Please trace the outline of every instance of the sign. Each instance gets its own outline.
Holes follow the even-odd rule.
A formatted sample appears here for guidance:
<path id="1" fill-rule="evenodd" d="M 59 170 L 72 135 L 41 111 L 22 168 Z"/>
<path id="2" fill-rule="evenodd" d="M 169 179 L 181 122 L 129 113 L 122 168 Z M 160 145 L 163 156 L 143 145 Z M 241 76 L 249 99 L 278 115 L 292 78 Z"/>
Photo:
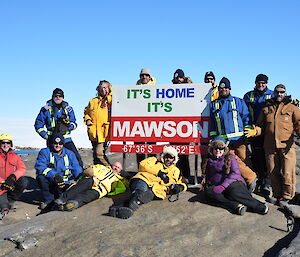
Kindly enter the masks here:
<path id="1" fill-rule="evenodd" d="M 113 91 L 112 117 L 111 126 L 111 141 L 155 142 L 194 143 L 204 142 L 208 142 L 209 138 L 209 105 L 211 97 L 211 84 L 173 84 L 169 85 L 146 85 L 124 86 L 114 86 Z"/>

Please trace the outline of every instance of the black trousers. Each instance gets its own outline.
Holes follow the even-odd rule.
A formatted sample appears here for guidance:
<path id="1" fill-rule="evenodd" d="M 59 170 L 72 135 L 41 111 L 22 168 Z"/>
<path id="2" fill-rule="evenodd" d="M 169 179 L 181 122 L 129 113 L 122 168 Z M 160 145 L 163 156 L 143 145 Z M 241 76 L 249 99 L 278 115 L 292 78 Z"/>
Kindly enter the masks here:
<path id="1" fill-rule="evenodd" d="M 252 153 L 251 158 L 253 169 L 257 175 L 258 179 L 258 184 L 262 184 L 263 182 L 263 180 L 267 178 L 267 169 L 265 155 L 264 146 L 263 148 L 264 142 L 264 138 L 263 136 L 259 136 L 259 137 L 252 138 L 250 142 L 251 146 Z"/>
<path id="2" fill-rule="evenodd" d="M 223 193 L 218 194 L 213 191 L 213 186 L 209 187 L 206 191 L 206 195 L 208 199 L 208 200 L 212 200 L 216 202 L 219 206 L 223 207 L 232 211 L 235 211 L 240 203 L 248 207 L 252 210 L 256 212 L 263 212 L 265 208 L 265 206 L 263 203 L 252 197 L 251 193 L 248 190 L 245 184 L 239 181 L 238 181 L 229 185 L 223 192 Z"/>
<path id="3" fill-rule="evenodd" d="M 93 178 L 82 178 L 76 184 L 72 186 L 61 195 L 60 199 L 66 202 L 69 200 L 75 200 L 79 203 L 79 207 L 90 202 L 99 198 L 99 192 L 93 189 L 92 190 L 93 182 L 94 184 Z"/>
<path id="4" fill-rule="evenodd" d="M 0 208 L 9 208 L 10 206 L 9 201 L 14 201 L 18 200 L 23 192 L 26 188 L 28 183 L 28 181 L 26 177 L 22 176 L 16 181 L 14 190 L 11 191 L 9 190 L 5 193 L 1 195 L 0 196 Z"/>
<path id="5" fill-rule="evenodd" d="M 181 173 L 183 177 L 188 179 L 190 176 L 190 170 L 189 159 L 189 155 L 178 155 L 179 159 L 176 165 L 181 172 Z M 189 143 L 170 143 L 170 145 L 189 145 Z"/>

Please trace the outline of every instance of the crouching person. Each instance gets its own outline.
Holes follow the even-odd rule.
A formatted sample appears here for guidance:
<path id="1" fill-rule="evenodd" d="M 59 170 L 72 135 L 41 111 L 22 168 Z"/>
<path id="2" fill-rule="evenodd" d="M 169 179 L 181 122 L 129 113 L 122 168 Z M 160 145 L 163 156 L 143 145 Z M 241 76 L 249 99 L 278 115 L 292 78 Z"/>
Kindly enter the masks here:
<path id="1" fill-rule="evenodd" d="M 252 197 L 251 194 L 247 188 L 245 181 L 240 172 L 237 160 L 234 155 L 230 153 L 224 139 L 222 137 L 218 137 L 209 144 L 208 152 L 208 157 L 205 161 L 203 167 L 205 171 L 206 179 L 206 195 L 209 201 L 214 202 L 220 206 L 225 208 L 239 215 L 244 215 L 248 207 L 253 211 L 262 214 L 267 214 L 268 210 L 268 206 Z"/>
<path id="2" fill-rule="evenodd" d="M 138 173 L 130 180 L 130 188 L 132 192 L 129 202 L 125 204 L 125 206 L 112 206 L 109 211 L 110 215 L 116 217 L 124 219 L 130 218 L 140 205 L 145 204 L 153 200 L 154 198 L 165 199 L 167 195 L 179 194 L 181 191 L 185 191 L 187 187 L 183 181 L 179 169 L 175 165 L 178 160 L 178 155 L 176 149 L 170 146 L 164 148 L 160 158 L 152 157 L 147 158 L 140 162 Z"/>
<path id="3" fill-rule="evenodd" d="M 123 178 L 122 165 L 120 162 L 115 162 L 112 167 L 106 166 L 100 164 L 92 165 L 84 171 L 83 176 L 74 184 L 65 191 L 55 202 L 58 206 L 58 209 L 62 211 L 71 211 L 84 205 L 94 200 L 99 199 L 110 193 L 115 194 L 122 193 L 126 191 L 126 185 L 122 182 Z"/>
<path id="4" fill-rule="evenodd" d="M 26 167 L 18 154 L 14 153 L 12 146 L 12 138 L 10 134 L 1 134 L 0 137 L 0 221 L 8 213 L 10 209 L 15 209 L 15 201 L 18 200 L 22 193 L 25 189 L 27 185 L 27 180 L 24 176 L 26 171 Z"/>
<path id="5" fill-rule="evenodd" d="M 72 184 L 73 180 L 76 180 L 82 173 L 82 169 L 74 153 L 68 149 L 64 148 L 64 138 L 62 134 L 58 133 L 53 136 L 52 141 L 49 147 L 41 149 L 38 155 L 35 166 L 37 177 L 37 181 L 41 189 L 43 201 L 40 206 L 40 210 L 51 210 L 54 204 L 54 200 L 60 197 L 63 192 Z"/>

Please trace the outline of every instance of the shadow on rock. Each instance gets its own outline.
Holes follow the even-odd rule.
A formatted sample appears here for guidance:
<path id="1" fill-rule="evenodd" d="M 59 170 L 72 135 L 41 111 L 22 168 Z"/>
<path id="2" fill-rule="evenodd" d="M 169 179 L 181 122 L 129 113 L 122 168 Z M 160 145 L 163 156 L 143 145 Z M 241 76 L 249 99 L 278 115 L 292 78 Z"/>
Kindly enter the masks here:
<path id="1" fill-rule="evenodd" d="M 19 200 L 26 203 L 38 205 L 42 198 L 37 182 L 34 178 L 27 176 L 26 177 L 28 184 L 25 190 L 21 196 Z"/>

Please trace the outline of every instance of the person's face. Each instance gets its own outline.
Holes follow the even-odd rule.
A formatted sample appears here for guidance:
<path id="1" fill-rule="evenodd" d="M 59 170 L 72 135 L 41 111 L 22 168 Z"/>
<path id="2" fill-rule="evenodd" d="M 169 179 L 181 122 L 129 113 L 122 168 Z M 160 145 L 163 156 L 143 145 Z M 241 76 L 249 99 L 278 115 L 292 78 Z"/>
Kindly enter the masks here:
<path id="1" fill-rule="evenodd" d="M 276 101 L 281 102 L 284 98 L 286 95 L 286 91 L 283 89 L 277 89 L 279 90 L 275 90 L 274 93 L 276 100 Z"/>
<path id="2" fill-rule="evenodd" d="M 212 83 L 212 87 L 214 85 L 215 81 L 213 77 L 211 76 L 207 76 L 205 79 L 205 83 Z"/>
<path id="3" fill-rule="evenodd" d="M 142 84 L 146 84 L 150 82 L 151 78 L 149 74 L 141 74 L 140 77 Z"/>
<path id="4" fill-rule="evenodd" d="M 256 85 L 256 89 L 259 91 L 264 91 L 267 86 L 267 83 L 264 81 L 259 81 L 255 83 Z"/>
<path id="5" fill-rule="evenodd" d="M 226 88 L 223 88 L 219 87 L 219 95 L 222 97 L 227 97 L 230 93 L 230 88 L 224 87 Z"/>
<path id="6" fill-rule="evenodd" d="M 163 159 L 164 159 L 164 164 L 167 166 L 169 166 L 173 164 L 175 160 L 175 157 L 171 156 L 170 154 L 166 154 Z"/>
<path id="7" fill-rule="evenodd" d="M 225 149 L 226 148 L 221 147 L 219 148 L 217 148 L 213 149 L 213 155 L 218 158 L 222 156 L 223 156 Z"/>
<path id="8" fill-rule="evenodd" d="M 54 150 L 57 152 L 61 152 L 63 147 L 63 143 L 59 142 L 54 142 L 53 145 Z"/>
<path id="9" fill-rule="evenodd" d="M 64 99 L 62 95 L 56 94 L 57 95 L 53 96 L 53 100 L 57 105 L 58 103 L 58 105 L 62 103 L 63 99 Z"/>
<path id="10" fill-rule="evenodd" d="M 105 96 L 109 93 L 110 89 L 109 88 L 109 84 L 105 82 L 101 84 L 99 90 L 99 92 L 101 96 Z"/>
<path id="11" fill-rule="evenodd" d="M 120 174 L 120 173 L 122 169 L 122 164 L 119 162 L 115 162 L 112 167 L 113 171 L 118 174 Z"/>
<path id="12" fill-rule="evenodd" d="M 4 152 L 8 152 L 11 147 L 11 142 L 7 140 L 3 140 L 5 141 L 1 141 L 1 148 Z"/>
<path id="13" fill-rule="evenodd" d="M 175 78 L 175 79 L 178 83 L 179 84 L 184 83 L 184 78 L 178 77 Z"/>

